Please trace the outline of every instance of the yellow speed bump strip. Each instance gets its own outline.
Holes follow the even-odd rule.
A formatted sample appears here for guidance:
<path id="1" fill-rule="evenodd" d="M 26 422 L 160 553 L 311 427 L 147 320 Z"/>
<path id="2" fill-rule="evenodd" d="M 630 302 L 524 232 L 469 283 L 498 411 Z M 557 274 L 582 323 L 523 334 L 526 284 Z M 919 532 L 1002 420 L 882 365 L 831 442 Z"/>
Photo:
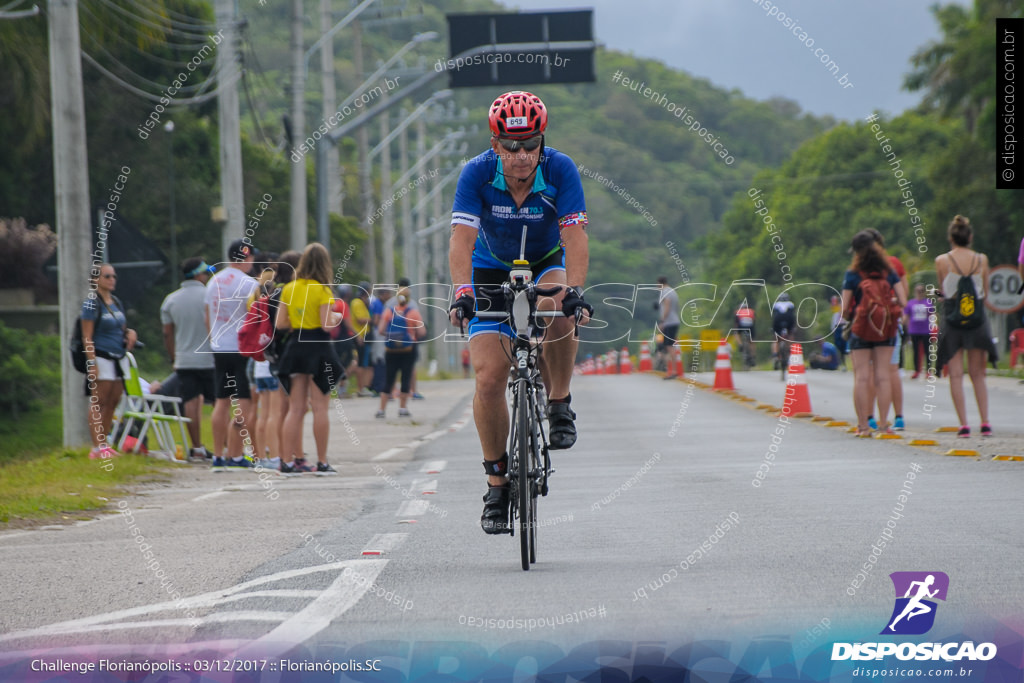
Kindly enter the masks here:
<path id="1" fill-rule="evenodd" d="M 909 442 L 909 445 L 916 446 L 931 446 L 938 445 L 938 441 L 931 439 L 914 439 Z"/>
<path id="2" fill-rule="evenodd" d="M 959 427 L 952 427 L 946 426 L 944 427 L 940 427 L 935 430 L 938 433 L 955 433 L 959 431 Z"/>
<path id="3" fill-rule="evenodd" d="M 877 439 L 902 439 L 902 436 L 895 434 L 879 433 L 874 437 Z"/>
<path id="4" fill-rule="evenodd" d="M 812 422 L 829 422 L 834 421 L 832 417 L 822 416 L 815 416 L 812 420 Z"/>
<path id="5" fill-rule="evenodd" d="M 839 420 L 831 420 L 824 425 L 827 427 L 848 427 L 850 426 L 848 422 Z M 857 429 L 853 426 L 850 431 L 854 431 Z"/>
<path id="6" fill-rule="evenodd" d="M 996 455 L 991 459 L 999 461 L 1012 461 L 1019 462 L 1024 461 L 1024 456 L 1018 455 Z"/>
<path id="7" fill-rule="evenodd" d="M 966 449 L 951 449 L 945 453 L 945 455 L 952 456 L 965 456 L 976 457 L 980 455 L 978 451 Z"/>

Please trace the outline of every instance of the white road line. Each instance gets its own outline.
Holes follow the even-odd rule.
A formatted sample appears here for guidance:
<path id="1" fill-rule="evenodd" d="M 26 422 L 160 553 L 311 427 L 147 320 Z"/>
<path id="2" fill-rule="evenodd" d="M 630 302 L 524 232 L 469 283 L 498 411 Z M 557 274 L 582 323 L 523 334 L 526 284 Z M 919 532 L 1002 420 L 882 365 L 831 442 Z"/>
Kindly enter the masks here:
<path id="1" fill-rule="evenodd" d="M 28 531 L 23 531 L 21 532 L 16 532 L 0 535 L 0 543 L 6 540 L 22 536 L 30 535 L 34 532 Z"/>
<path id="2" fill-rule="evenodd" d="M 405 517 L 414 517 L 422 515 L 429 511 L 430 501 L 423 499 L 405 501 L 396 512 L 396 516 Z"/>
<path id="3" fill-rule="evenodd" d="M 57 635 L 78 633 L 97 625 L 114 623 L 151 614 L 173 610 L 187 611 L 193 609 L 202 609 L 215 607 L 231 596 L 243 593 L 249 589 L 280 581 L 317 573 L 332 571 L 341 571 L 346 567 L 355 567 L 378 562 L 359 559 L 288 570 L 261 577 L 223 589 L 173 601 L 168 601 L 140 606 L 15 632 L 0 634 L 0 642 L 36 637 L 45 637 Z"/>
<path id="4" fill-rule="evenodd" d="M 437 430 L 439 431 L 432 432 L 420 438 L 423 441 L 430 441 L 434 440 L 443 436 L 447 433 L 446 430 Z"/>
<path id="5" fill-rule="evenodd" d="M 239 656 L 250 649 L 254 653 L 265 652 L 267 645 L 277 644 L 282 647 L 290 648 L 311 638 L 330 625 L 332 621 L 356 604 L 372 585 L 386 564 L 388 560 L 370 560 L 351 565 L 348 571 L 344 570 L 327 589 L 322 592 L 318 598 L 267 634 L 240 651 Z"/>
<path id="6" fill-rule="evenodd" d="M 407 537 L 408 533 L 385 533 L 383 534 L 375 534 L 364 548 L 363 553 L 370 553 L 379 552 L 383 553 L 391 551 L 398 547 Z"/>
<path id="7" fill-rule="evenodd" d="M 191 502 L 197 502 L 203 500 L 209 499 L 223 495 L 225 495 L 229 492 L 224 490 L 219 490 L 213 492 L 202 495 L 192 499 Z"/>
<path id="8" fill-rule="evenodd" d="M 410 490 L 420 493 L 428 491 L 433 492 L 437 491 L 437 479 L 415 479 L 410 486 Z"/>
<path id="9" fill-rule="evenodd" d="M 380 461 L 388 459 L 399 453 L 407 449 L 403 445 L 402 447 L 392 448 L 385 451 L 375 456 L 370 460 L 374 461 Z"/>

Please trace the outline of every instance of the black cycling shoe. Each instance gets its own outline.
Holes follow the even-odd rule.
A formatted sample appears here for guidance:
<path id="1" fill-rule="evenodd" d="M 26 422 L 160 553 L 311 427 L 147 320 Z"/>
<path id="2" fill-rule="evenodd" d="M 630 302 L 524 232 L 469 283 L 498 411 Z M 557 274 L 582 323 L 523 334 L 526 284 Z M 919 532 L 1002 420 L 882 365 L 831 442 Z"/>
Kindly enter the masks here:
<path id="1" fill-rule="evenodd" d="M 548 403 L 547 412 L 549 430 L 550 448 L 554 450 L 567 449 L 573 446 L 576 442 L 577 434 L 574 422 L 576 415 L 567 403 L 557 402 Z"/>
<path id="2" fill-rule="evenodd" d="M 487 492 L 483 498 L 484 508 L 481 518 L 481 528 L 488 534 L 504 534 L 509 533 L 508 519 L 509 515 L 509 496 L 510 488 L 508 484 L 500 486 L 489 486 Z"/>

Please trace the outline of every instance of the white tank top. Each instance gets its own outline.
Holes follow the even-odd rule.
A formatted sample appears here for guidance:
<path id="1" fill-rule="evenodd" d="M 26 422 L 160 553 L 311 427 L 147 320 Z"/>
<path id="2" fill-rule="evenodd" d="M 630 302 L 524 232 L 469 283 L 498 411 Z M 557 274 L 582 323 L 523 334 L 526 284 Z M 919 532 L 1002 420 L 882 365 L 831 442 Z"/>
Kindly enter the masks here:
<path id="1" fill-rule="evenodd" d="M 950 270 L 945 277 L 942 283 L 942 290 L 945 297 L 950 298 L 955 295 L 961 274 L 956 269 L 951 255 L 949 255 L 950 266 Z M 985 294 L 981 271 L 976 272 L 971 274 L 971 278 L 974 284 L 978 299 L 985 299 Z M 975 268 L 980 268 L 981 264 L 981 260 L 979 256 L 975 254 L 973 264 Z M 963 275 L 969 274 L 967 270 L 963 268 Z"/>

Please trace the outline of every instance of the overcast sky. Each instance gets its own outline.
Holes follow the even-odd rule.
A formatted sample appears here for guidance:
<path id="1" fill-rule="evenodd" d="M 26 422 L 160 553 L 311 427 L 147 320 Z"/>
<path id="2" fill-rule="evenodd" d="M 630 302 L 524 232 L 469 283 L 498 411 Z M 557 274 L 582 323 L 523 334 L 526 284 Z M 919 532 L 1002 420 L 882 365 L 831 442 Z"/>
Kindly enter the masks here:
<path id="1" fill-rule="evenodd" d="M 526 10 L 594 7 L 596 40 L 608 48 L 659 60 L 728 89 L 737 88 L 748 96 L 761 100 L 778 95 L 797 101 L 805 111 L 848 119 L 862 118 L 875 109 L 895 114 L 916 105 L 920 96 L 900 90 L 904 74 L 910 70 L 909 58 L 919 47 L 940 36 L 937 25 L 927 8 L 937 0 L 782 0 L 770 3 L 765 0 L 591 0 L 582 3 L 569 0 L 503 0 L 507 5 Z M 814 43 L 809 49 L 766 8 L 772 5 L 799 22 Z M 813 52 L 821 47 L 853 85 L 844 89 Z"/>

